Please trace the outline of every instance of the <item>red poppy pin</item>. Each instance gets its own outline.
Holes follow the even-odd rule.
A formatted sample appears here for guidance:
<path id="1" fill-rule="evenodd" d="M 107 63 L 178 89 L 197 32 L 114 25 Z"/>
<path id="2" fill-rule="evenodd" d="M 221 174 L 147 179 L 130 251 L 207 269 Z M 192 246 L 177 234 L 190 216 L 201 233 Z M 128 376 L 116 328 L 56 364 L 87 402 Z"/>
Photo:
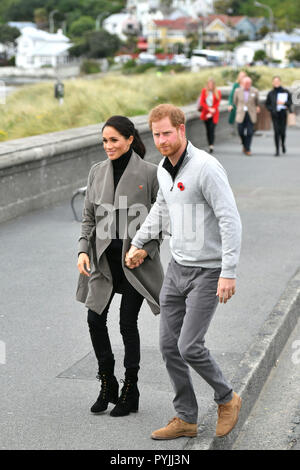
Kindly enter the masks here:
<path id="1" fill-rule="evenodd" d="M 143 189 L 143 185 L 139 185 L 139 189 Z"/>
<path id="2" fill-rule="evenodd" d="M 183 183 L 181 182 L 179 182 L 177 186 L 180 190 L 181 191 L 183 191 L 185 189 Z"/>

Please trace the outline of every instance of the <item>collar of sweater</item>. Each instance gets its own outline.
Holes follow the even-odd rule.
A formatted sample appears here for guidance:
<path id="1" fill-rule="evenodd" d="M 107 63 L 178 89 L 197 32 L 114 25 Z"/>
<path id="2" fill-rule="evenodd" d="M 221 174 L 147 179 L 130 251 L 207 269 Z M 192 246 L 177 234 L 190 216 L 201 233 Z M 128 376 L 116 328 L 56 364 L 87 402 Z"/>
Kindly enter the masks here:
<path id="1" fill-rule="evenodd" d="M 113 167 L 114 171 L 117 170 L 122 171 L 120 170 L 125 170 L 126 167 L 129 161 L 132 154 L 132 149 L 130 148 L 127 152 L 115 160 L 111 160 L 112 162 Z"/>

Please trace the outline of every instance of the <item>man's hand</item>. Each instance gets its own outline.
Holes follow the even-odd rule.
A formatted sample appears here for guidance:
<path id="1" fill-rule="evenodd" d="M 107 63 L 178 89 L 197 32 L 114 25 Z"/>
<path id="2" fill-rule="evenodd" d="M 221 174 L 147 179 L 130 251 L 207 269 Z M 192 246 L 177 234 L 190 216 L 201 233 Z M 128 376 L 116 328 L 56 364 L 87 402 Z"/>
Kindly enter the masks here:
<path id="1" fill-rule="evenodd" d="M 233 108 L 233 106 L 231 105 L 228 106 L 228 110 L 230 113 Z"/>
<path id="2" fill-rule="evenodd" d="M 261 110 L 259 106 L 255 108 L 257 109 L 256 110 L 257 114 L 259 114 Z"/>
<path id="3" fill-rule="evenodd" d="M 236 280 L 235 279 L 227 278 L 222 278 L 220 277 L 218 282 L 218 286 L 216 295 L 219 296 L 219 302 L 225 304 L 235 293 L 236 284 Z"/>
<path id="4" fill-rule="evenodd" d="M 146 250 L 137 248 L 132 245 L 130 249 L 126 254 L 125 258 L 125 262 L 126 266 L 130 269 L 133 269 L 141 265 L 144 261 L 148 254 Z"/>
<path id="5" fill-rule="evenodd" d="M 90 263 L 89 256 L 85 253 L 80 253 L 79 257 L 78 258 L 77 266 L 79 270 L 80 274 L 83 274 L 89 277 L 90 275 L 91 274 L 87 271 L 90 271 Z"/>

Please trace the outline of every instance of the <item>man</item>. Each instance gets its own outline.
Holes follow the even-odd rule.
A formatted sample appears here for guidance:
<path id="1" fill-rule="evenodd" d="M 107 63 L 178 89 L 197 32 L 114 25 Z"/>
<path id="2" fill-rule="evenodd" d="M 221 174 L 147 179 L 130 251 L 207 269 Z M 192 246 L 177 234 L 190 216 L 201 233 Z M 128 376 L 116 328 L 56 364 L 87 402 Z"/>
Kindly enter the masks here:
<path id="1" fill-rule="evenodd" d="M 276 146 L 275 156 L 280 156 L 280 139 L 282 146 L 282 152 L 286 153 L 285 141 L 286 135 L 287 113 L 288 109 L 291 113 L 292 101 L 291 93 L 287 89 L 283 88 L 281 84 L 281 80 L 279 76 L 275 76 L 272 81 L 273 89 L 268 93 L 266 101 L 266 108 L 270 111 L 273 123 L 274 132 L 275 148 Z"/>
<path id="2" fill-rule="evenodd" d="M 204 344 L 204 337 L 216 308 L 218 301 L 226 303 L 235 292 L 236 268 L 239 256 L 241 236 L 241 224 L 234 198 L 225 171 L 216 158 L 193 146 L 186 138 L 184 113 L 178 108 L 169 104 L 161 104 L 150 112 L 149 122 L 157 149 L 165 157 L 158 166 L 159 189 L 157 198 L 146 219 L 132 241 L 132 245 L 126 256 L 127 267 L 133 268 L 141 262 L 143 255 L 139 256 L 140 250 L 149 238 L 156 238 L 170 219 L 170 248 L 172 257 L 167 270 L 160 296 L 160 348 L 175 392 L 174 405 L 177 415 L 167 426 L 152 433 L 152 439 L 171 439 L 183 436 L 195 437 L 197 433 L 197 422 L 198 408 L 189 370 L 189 365 L 212 386 L 215 392 L 215 401 L 219 404 L 216 434 L 222 436 L 228 434 L 236 424 L 241 404 L 241 398 L 234 392 Z"/>
<path id="3" fill-rule="evenodd" d="M 247 156 L 251 156 L 251 143 L 254 131 L 254 125 L 257 120 L 257 115 L 260 111 L 259 105 L 259 97 L 258 90 L 252 86 L 252 81 L 250 77 L 246 76 L 241 83 L 241 87 L 235 91 L 233 101 L 236 107 L 236 121 L 238 124 L 238 132 L 240 136 L 243 147 L 243 151 Z"/>

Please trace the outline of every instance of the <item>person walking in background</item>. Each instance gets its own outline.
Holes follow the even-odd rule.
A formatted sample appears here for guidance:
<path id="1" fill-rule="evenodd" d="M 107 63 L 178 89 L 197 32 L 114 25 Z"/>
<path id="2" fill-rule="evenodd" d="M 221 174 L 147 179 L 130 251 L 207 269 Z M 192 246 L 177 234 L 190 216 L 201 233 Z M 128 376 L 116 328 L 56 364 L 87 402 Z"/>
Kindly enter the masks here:
<path id="1" fill-rule="evenodd" d="M 252 86 L 252 81 L 250 77 L 247 76 L 242 79 L 240 88 L 235 90 L 233 101 L 236 107 L 236 121 L 238 124 L 238 131 L 243 147 L 243 151 L 247 156 L 251 156 L 251 144 L 254 131 L 254 125 L 257 120 L 257 115 L 260 111 L 259 104 L 259 94 L 257 89 Z"/>
<path id="2" fill-rule="evenodd" d="M 198 101 L 199 105 L 197 108 L 201 110 L 200 119 L 204 121 L 209 149 L 210 153 L 213 153 L 214 148 L 215 132 L 215 128 L 219 120 L 219 107 L 221 99 L 221 93 L 216 87 L 214 79 L 210 78 L 208 81 L 206 88 L 203 88 Z"/>
<path id="3" fill-rule="evenodd" d="M 100 394 L 91 409 L 92 413 L 100 413 L 106 410 L 110 402 L 116 405 L 111 412 L 110 416 L 123 416 L 139 410 L 139 391 L 137 386 L 140 357 L 140 342 L 137 321 L 142 303 L 145 297 L 154 314 L 159 314 L 159 294 L 163 279 L 163 270 L 160 262 L 159 249 L 159 240 L 149 241 L 139 253 L 139 261 L 134 264 L 136 270 L 130 271 L 124 264 L 125 254 L 130 247 L 131 239 L 135 233 L 136 214 L 128 210 L 135 205 L 145 208 L 149 211 L 158 191 L 157 166 L 143 160 L 145 153 L 145 147 L 132 121 L 123 116 L 112 116 L 104 125 L 102 131 L 103 146 L 108 158 L 92 166 L 88 178 L 79 245 L 78 269 L 80 273 L 76 296 L 77 300 L 84 303 L 88 309 L 88 324 L 92 343 L 98 363 L 98 378 L 101 382 Z M 122 294 L 120 309 L 120 330 L 123 340 L 125 352 L 124 356 L 125 382 L 119 397 L 118 391 L 118 382 L 114 374 L 115 361 L 106 324 L 111 301 L 115 293 Z"/>
<path id="4" fill-rule="evenodd" d="M 158 167 L 159 190 L 156 201 L 145 221 L 132 240 L 132 245 L 126 256 L 126 262 L 129 267 L 137 252 L 149 239 L 157 237 L 161 227 L 170 221 L 171 231 L 170 245 L 171 257 L 160 294 L 160 347 L 175 394 L 173 402 L 177 415 L 164 427 L 153 432 L 152 439 L 173 439 L 184 436 L 195 437 L 197 433 L 198 405 L 190 374 L 189 365 L 214 389 L 214 398 L 218 406 L 217 436 L 223 436 L 229 433 L 237 422 L 242 399 L 235 393 L 205 345 L 205 336 L 217 306 L 218 302 L 225 303 L 234 295 L 236 287 L 235 279 L 241 241 L 241 221 L 225 170 L 215 157 L 197 148 L 186 139 L 185 116 L 181 109 L 169 104 L 162 104 L 150 111 L 149 122 L 156 147 L 164 157 Z"/>
<path id="5" fill-rule="evenodd" d="M 282 152 L 286 153 L 285 139 L 286 139 L 287 111 L 292 112 L 292 98 L 291 94 L 287 89 L 283 88 L 281 84 L 281 80 L 279 76 L 274 76 L 272 81 L 273 89 L 268 93 L 265 106 L 271 114 L 273 125 L 274 131 L 275 149 L 276 147 L 275 156 L 280 156 L 280 142 L 281 140 Z"/>
<path id="6" fill-rule="evenodd" d="M 243 78 L 247 76 L 246 72 L 242 70 L 239 73 L 235 82 L 233 85 L 231 92 L 228 99 L 228 106 L 229 116 L 228 121 L 233 127 L 235 123 L 236 111 L 236 107 L 233 101 L 235 90 L 240 87 L 240 84 Z"/>

